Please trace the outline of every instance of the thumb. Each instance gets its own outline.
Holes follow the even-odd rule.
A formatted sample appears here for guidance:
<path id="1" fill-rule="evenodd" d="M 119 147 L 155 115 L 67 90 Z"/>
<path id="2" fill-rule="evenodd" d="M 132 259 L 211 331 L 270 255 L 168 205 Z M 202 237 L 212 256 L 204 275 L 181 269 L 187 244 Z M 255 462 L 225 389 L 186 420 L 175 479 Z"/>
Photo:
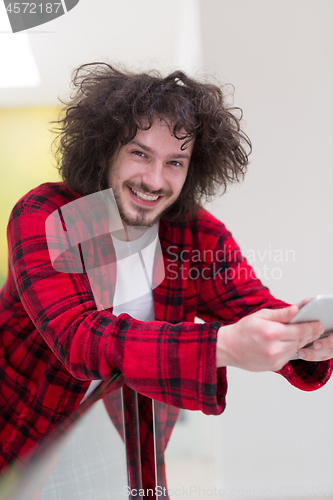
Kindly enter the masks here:
<path id="1" fill-rule="evenodd" d="M 288 324 L 297 313 L 298 313 L 299 309 L 296 305 L 292 305 L 287 307 L 279 309 L 265 309 L 261 311 L 264 314 L 260 316 L 267 320 L 274 321 Z"/>

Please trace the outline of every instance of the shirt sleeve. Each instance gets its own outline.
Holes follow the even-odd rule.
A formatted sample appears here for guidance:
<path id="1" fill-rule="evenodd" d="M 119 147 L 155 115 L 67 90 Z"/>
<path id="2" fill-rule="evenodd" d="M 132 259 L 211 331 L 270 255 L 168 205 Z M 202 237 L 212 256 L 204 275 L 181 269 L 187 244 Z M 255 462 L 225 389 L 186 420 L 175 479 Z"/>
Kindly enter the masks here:
<path id="1" fill-rule="evenodd" d="M 217 390 L 216 355 L 216 342 L 219 323 L 213 323 L 200 325 L 187 322 L 174 325 L 163 321 L 140 322 L 125 314 L 115 317 L 109 309 L 98 310 L 87 277 L 84 273 L 68 273 L 56 271 L 52 266 L 46 240 L 45 227 L 46 218 L 53 211 L 45 209 L 42 205 L 33 210 L 23 207 L 16 207 L 11 216 L 8 227 L 9 261 L 10 271 L 13 275 L 15 288 L 12 292 L 22 304 L 30 318 L 49 347 L 74 378 L 83 381 L 98 379 L 108 380 L 114 372 L 121 372 L 127 384 L 139 393 L 167 404 L 192 410 L 200 410 L 208 414 L 220 414 L 225 405 L 226 381 Z"/>
<path id="2" fill-rule="evenodd" d="M 203 279 L 201 283 L 198 311 L 198 316 L 205 321 L 220 321 L 224 325 L 235 323 L 243 317 L 264 308 L 281 308 L 290 305 L 273 297 L 267 288 L 257 278 L 253 269 L 242 255 L 240 249 L 229 231 L 220 222 L 220 233 L 217 245 L 212 253 L 215 257 L 210 264 L 209 271 L 206 267 L 206 274 L 202 273 L 207 279 Z M 306 391 L 311 391 L 322 387 L 330 378 L 332 371 L 330 360 L 321 362 L 311 362 L 300 360 L 296 360 L 287 363 L 278 373 L 282 374 L 293 386 Z"/>

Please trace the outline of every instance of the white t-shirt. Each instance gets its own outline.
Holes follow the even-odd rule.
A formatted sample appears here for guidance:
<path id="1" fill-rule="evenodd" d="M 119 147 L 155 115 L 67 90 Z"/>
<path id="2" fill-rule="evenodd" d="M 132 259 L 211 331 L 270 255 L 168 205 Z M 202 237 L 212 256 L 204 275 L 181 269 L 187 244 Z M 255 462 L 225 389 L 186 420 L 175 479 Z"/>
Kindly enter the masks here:
<path id="1" fill-rule="evenodd" d="M 111 234 L 112 240 L 116 254 L 117 274 L 113 310 L 115 316 L 125 313 L 138 320 L 143 321 L 152 321 L 155 319 L 153 298 L 151 285 L 152 281 L 154 259 L 158 235 L 158 222 L 148 229 L 138 238 L 131 241 L 123 241 L 116 238 Z M 86 399 L 101 382 L 101 380 L 94 380 L 91 383 L 81 403 Z"/>

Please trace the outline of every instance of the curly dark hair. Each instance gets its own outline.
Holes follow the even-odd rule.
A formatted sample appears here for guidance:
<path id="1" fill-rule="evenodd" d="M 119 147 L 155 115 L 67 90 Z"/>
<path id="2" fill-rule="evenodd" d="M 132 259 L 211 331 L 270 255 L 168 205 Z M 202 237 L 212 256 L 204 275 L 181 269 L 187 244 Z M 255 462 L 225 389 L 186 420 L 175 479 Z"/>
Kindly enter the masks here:
<path id="1" fill-rule="evenodd" d="M 194 80 L 181 71 L 176 71 L 164 78 L 156 71 L 136 74 L 128 71 L 122 71 L 108 64 L 97 62 L 80 66 L 73 74 L 72 85 L 74 92 L 69 103 L 64 103 L 63 115 L 55 122 L 58 126 L 55 130 L 58 134 L 55 140 L 59 171 L 65 184 L 72 190 L 84 195 L 108 188 L 107 175 L 110 162 L 120 145 L 125 145 L 135 137 L 138 129 L 148 130 L 156 117 L 169 120 L 173 127 L 172 133 L 178 139 L 184 141 L 182 149 L 186 148 L 186 143 L 195 138 L 194 146 L 186 180 L 180 195 L 174 204 L 162 215 L 170 220 L 179 219 L 187 215 L 194 216 L 203 199 L 208 199 L 219 191 L 225 192 L 228 183 L 242 180 L 248 163 L 248 155 L 251 151 L 251 142 L 239 126 L 242 115 L 240 108 L 228 107 L 221 88 L 215 85 Z M 235 110 L 240 111 L 240 118 L 235 117 Z M 186 130 L 186 136 L 180 134 L 181 129 Z"/>

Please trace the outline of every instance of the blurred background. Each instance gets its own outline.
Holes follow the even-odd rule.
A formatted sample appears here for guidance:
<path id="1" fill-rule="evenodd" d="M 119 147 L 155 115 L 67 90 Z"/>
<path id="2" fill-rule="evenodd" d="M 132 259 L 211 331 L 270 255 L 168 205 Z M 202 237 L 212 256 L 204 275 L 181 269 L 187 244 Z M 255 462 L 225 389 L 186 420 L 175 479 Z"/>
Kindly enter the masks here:
<path id="1" fill-rule="evenodd" d="M 317 294 L 333 293 L 333 241 L 332 212 L 333 161 L 331 152 L 333 131 L 333 69 L 333 4 L 331 0 L 167 0 L 80 0 L 76 7 L 56 20 L 21 33 L 12 34 L 4 5 L 0 0 L 0 282 L 5 282 L 7 269 L 6 225 L 12 207 L 20 197 L 40 183 L 59 180 L 51 152 L 51 121 L 57 118 L 61 105 L 58 98 L 68 99 L 71 72 L 82 63 L 101 61 L 124 65 L 133 70 L 158 69 L 164 74 L 180 68 L 197 77 L 225 84 L 229 101 L 244 110 L 244 128 L 254 144 L 248 173 L 243 183 L 229 188 L 227 193 L 206 204 L 207 208 L 227 225 L 260 278 L 277 297 L 292 303 Z M 332 469 L 333 415 L 332 380 L 318 392 L 303 393 L 293 388 L 280 376 L 270 373 L 256 374 L 230 368 L 227 410 L 221 417 L 210 417 L 185 411 L 173 434 L 167 454 L 167 473 L 174 498 L 213 496 L 228 498 L 294 498 L 333 497 Z"/>

